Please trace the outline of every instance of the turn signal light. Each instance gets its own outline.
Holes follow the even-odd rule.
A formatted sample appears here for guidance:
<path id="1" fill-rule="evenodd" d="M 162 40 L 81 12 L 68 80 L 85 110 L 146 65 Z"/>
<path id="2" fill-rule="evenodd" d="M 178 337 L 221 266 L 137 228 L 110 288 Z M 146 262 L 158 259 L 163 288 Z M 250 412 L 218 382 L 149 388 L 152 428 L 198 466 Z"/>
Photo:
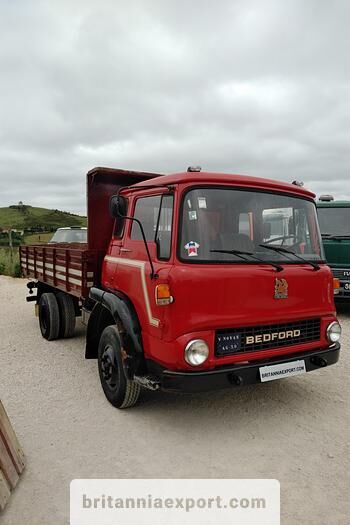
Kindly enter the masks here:
<path id="1" fill-rule="evenodd" d="M 335 295 L 339 294 L 340 288 L 340 283 L 339 279 L 335 278 L 333 278 L 333 283 L 334 293 Z"/>
<path id="2" fill-rule="evenodd" d="M 171 296 L 170 289 L 168 284 L 160 284 L 156 286 L 155 290 L 155 294 L 156 304 L 159 305 L 167 305 L 172 303 L 173 301 L 173 297 Z"/>

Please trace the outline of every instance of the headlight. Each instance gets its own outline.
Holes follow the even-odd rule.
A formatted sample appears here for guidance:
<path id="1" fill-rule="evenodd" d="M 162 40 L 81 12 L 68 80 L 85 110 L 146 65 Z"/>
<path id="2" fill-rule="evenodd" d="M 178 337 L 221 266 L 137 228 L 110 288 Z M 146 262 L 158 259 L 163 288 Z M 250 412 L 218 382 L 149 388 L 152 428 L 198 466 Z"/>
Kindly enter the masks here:
<path id="1" fill-rule="evenodd" d="M 339 323 L 335 321 L 331 323 L 330 323 L 327 328 L 327 337 L 330 342 L 334 343 L 339 341 L 341 336 L 341 327 Z"/>
<path id="2" fill-rule="evenodd" d="M 202 340 L 198 339 L 199 340 L 194 340 L 189 342 L 186 347 L 184 355 L 185 357 L 185 361 L 189 364 L 193 366 L 198 366 L 204 363 L 208 357 L 209 353 L 209 348 L 206 342 Z"/>

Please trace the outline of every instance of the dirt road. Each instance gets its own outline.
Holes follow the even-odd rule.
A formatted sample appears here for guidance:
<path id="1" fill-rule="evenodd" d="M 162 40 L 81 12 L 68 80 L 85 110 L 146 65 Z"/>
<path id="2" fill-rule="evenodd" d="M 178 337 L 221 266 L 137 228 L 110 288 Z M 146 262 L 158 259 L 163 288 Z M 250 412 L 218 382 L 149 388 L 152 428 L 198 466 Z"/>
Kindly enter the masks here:
<path id="1" fill-rule="evenodd" d="M 115 410 L 105 399 L 99 383 L 96 361 L 84 361 L 84 329 L 80 324 L 76 339 L 48 343 L 41 338 L 32 305 L 25 302 L 26 289 L 24 280 L 0 277 L 0 396 L 14 425 L 27 457 L 27 469 L 7 508 L 0 518 L 2 525 L 59 525 L 68 523 L 69 507 L 69 482 L 75 478 L 183 477 L 188 478 L 277 478 L 282 484 L 282 525 L 348 525 L 350 512 L 349 488 L 350 484 L 349 440 L 350 434 L 349 400 L 350 384 L 350 314 L 339 315 L 343 325 L 342 359 L 336 366 L 303 376 L 256 386 L 201 395 L 179 396 L 145 392 L 138 407 L 124 411 Z"/>

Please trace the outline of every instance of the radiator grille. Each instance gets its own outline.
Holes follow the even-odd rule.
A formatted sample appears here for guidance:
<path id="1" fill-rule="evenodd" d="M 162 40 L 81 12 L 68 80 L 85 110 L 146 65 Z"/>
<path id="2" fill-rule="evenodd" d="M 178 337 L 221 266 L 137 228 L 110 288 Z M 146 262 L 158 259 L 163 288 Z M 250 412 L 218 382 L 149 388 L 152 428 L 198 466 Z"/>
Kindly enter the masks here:
<path id="1" fill-rule="evenodd" d="M 308 342 L 317 341 L 320 339 L 320 318 L 311 319 L 279 324 L 273 324 L 250 327 L 237 328 L 217 331 L 215 341 L 215 352 L 216 356 L 223 356 L 241 353 L 258 351 L 295 345 Z"/>
<path id="2" fill-rule="evenodd" d="M 339 279 L 344 280 L 350 280 L 350 269 L 339 269 L 333 268 L 332 270 L 333 276 Z"/>

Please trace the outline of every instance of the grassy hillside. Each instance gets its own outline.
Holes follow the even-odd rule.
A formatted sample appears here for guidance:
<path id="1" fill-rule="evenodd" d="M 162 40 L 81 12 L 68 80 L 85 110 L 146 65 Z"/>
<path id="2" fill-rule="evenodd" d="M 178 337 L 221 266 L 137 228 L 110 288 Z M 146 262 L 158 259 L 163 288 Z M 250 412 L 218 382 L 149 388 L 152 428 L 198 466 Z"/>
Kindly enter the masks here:
<path id="1" fill-rule="evenodd" d="M 12 238 L 14 248 L 11 251 L 8 247 L 8 238 L 6 233 L 0 234 L 0 274 L 16 276 L 20 275 L 18 244 L 41 244 L 49 241 L 57 228 L 68 226 L 87 226 L 87 218 L 71 213 L 19 204 L 7 207 L 0 208 L 0 229 L 9 229 L 26 230 L 24 237 L 17 233 L 13 233 Z"/>
<path id="2" fill-rule="evenodd" d="M 42 229 L 45 231 L 52 231 L 60 227 L 69 226 L 86 226 L 86 217 L 75 215 L 70 213 L 57 210 L 53 210 L 25 205 L 17 205 L 4 208 L 0 208 L 0 228 L 7 229 L 5 228 L 26 229 L 34 228 Z"/>
<path id="3" fill-rule="evenodd" d="M 6 233 L 0 234 L 0 274 L 16 276 L 20 275 L 19 257 L 18 244 L 41 244 L 49 241 L 57 228 L 68 226 L 87 226 L 87 218 L 71 213 L 19 204 L 8 207 L 0 208 L 0 229 L 9 229 L 26 230 L 24 237 L 17 233 L 12 233 L 13 250 L 8 248 L 8 238 Z"/>

